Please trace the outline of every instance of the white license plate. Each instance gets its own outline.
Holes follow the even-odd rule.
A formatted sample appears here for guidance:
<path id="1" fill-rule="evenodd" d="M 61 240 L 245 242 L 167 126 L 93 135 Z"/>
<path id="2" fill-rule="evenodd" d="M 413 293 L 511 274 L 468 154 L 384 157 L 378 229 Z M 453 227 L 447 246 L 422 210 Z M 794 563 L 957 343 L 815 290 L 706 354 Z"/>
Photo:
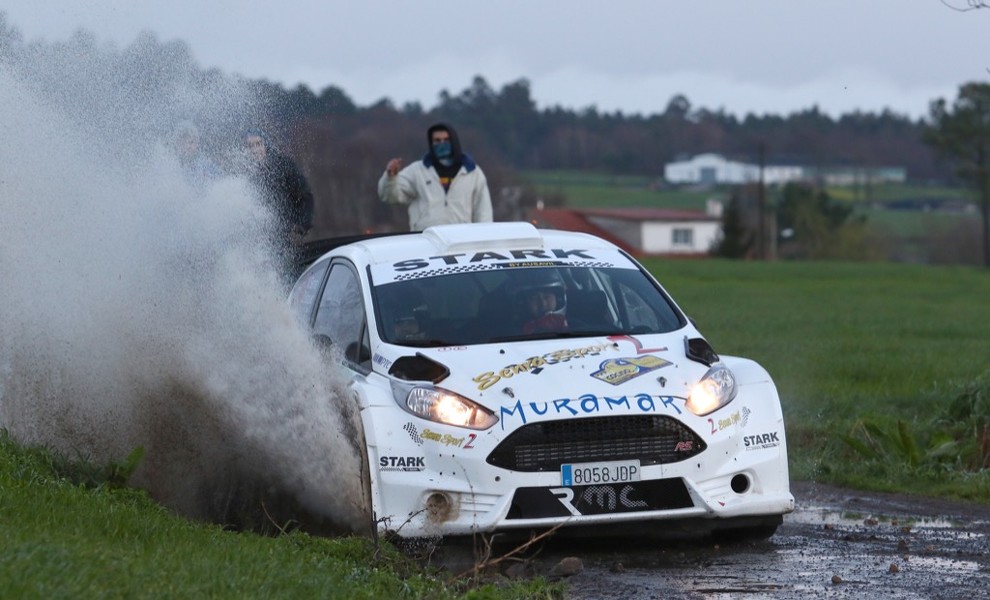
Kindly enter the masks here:
<path id="1" fill-rule="evenodd" d="M 588 463 L 566 464 L 561 465 L 562 486 L 571 486 L 590 485 L 608 483 L 620 483 L 640 480 L 640 460 L 628 460 L 626 461 L 608 461 Z"/>

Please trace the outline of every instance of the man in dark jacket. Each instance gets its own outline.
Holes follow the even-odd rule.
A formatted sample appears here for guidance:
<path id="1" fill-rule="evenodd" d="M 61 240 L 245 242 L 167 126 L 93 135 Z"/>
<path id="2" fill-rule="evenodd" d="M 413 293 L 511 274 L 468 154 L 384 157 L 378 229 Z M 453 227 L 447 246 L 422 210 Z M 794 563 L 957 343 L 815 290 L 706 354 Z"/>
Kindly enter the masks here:
<path id="1" fill-rule="evenodd" d="M 308 183 L 298 166 L 291 158 L 279 152 L 270 144 L 266 135 L 259 130 L 249 130 L 244 135 L 244 142 L 251 159 L 249 177 L 275 219 L 271 233 L 274 247 L 283 257 L 290 272 L 294 270 L 298 251 L 304 237 L 312 225 L 314 199 Z"/>

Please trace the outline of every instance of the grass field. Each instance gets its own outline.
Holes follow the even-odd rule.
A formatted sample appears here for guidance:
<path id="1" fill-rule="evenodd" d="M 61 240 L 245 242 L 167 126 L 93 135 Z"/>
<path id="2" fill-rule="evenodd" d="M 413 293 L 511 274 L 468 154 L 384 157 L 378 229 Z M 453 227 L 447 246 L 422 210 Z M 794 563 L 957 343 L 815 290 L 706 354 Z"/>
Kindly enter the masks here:
<path id="1" fill-rule="evenodd" d="M 428 570 L 399 553 L 394 547 L 358 538 L 333 539 L 314 537 L 297 532 L 273 537 L 230 531 L 172 516 L 139 491 L 110 485 L 85 486 L 75 483 L 82 469 L 41 451 L 21 448 L 0 432 L 0 597 L 22 599 L 119 598 L 356 599 L 379 600 L 385 598 L 444 600 L 453 599 L 560 598 L 560 587 L 541 580 L 484 584 L 446 572 Z"/>
<path id="2" fill-rule="evenodd" d="M 644 261 L 721 353 L 746 356 L 762 363 L 776 380 L 784 407 L 793 479 L 815 479 L 853 486 L 971 498 L 990 503 L 990 469 L 965 469 L 973 451 L 990 467 L 990 363 L 990 271 L 978 268 L 872 263 L 685 261 L 648 260 Z M 918 446 L 914 456 L 909 449 L 887 452 L 872 462 L 851 450 L 841 437 L 867 438 L 875 444 L 880 434 L 865 435 L 864 422 L 890 434 L 901 422 L 908 433 L 903 444 Z M 944 444 L 947 435 L 958 451 Z M 959 402 L 975 403 L 967 411 Z"/>
<path id="3" fill-rule="evenodd" d="M 645 176 L 625 176 L 559 171 L 524 172 L 524 179 L 542 193 L 559 194 L 567 197 L 567 206 L 574 208 L 637 207 L 686 208 L 704 210 L 706 201 L 711 198 L 728 200 L 728 192 L 724 190 L 663 190 L 655 189 L 656 180 Z"/>
<path id="4" fill-rule="evenodd" d="M 946 201 L 973 201 L 971 192 L 960 188 L 934 185 L 890 184 L 875 185 L 867 187 L 855 186 L 829 187 L 828 192 L 831 197 L 838 201 L 863 202 L 885 202 L 908 201 L 922 202 L 927 201 L 933 202 Z"/>
<path id="5" fill-rule="evenodd" d="M 521 174 L 524 180 L 541 192 L 559 194 L 567 197 L 567 205 L 574 208 L 605 207 L 651 207 L 704 209 L 706 200 L 714 198 L 726 202 L 732 193 L 731 186 L 718 186 L 710 188 L 668 187 L 662 184 L 662 177 L 622 175 L 569 171 L 529 171 Z M 876 203 L 900 202 L 933 203 L 945 202 L 972 203 L 974 199 L 971 191 L 953 187 L 905 184 L 885 184 L 868 187 L 836 186 L 827 188 L 827 192 L 834 201 L 857 205 L 865 209 Z M 909 211 L 900 210 L 887 212 L 920 216 L 931 214 L 921 210 Z M 771 186 L 768 190 L 768 201 L 773 202 L 777 190 Z"/>

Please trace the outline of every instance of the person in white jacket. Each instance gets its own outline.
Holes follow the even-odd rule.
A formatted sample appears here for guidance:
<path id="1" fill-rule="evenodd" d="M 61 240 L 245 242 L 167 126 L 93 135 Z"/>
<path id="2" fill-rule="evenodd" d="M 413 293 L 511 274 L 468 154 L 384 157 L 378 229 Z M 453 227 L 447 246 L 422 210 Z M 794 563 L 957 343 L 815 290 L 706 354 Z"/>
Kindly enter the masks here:
<path id="1" fill-rule="evenodd" d="M 432 225 L 480 222 L 491 222 L 493 218 L 492 206 L 486 178 L 482 170 L 470 155 L 462 151 L 456 132 L 449 124 L 439 123 L 430 127 L 427 132 L 429 150 L 423 158 L 402 168 L 402 158 L 393 158 L 387 163 L 385 172 L 379 180 L 378 187 L 379 197 L 384 203 L 408 204 L 410 230 L 418 232 Z"/>

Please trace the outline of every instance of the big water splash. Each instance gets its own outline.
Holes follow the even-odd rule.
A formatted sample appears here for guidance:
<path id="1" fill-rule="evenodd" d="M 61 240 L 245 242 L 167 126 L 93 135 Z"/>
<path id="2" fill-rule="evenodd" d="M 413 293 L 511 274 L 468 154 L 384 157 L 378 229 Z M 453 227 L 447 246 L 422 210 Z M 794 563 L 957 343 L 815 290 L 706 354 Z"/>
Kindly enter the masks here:
<path id="1" fill-rule="evenodd" d="M 140 446 L 146 453 L 132 480 L 169 508 L 190 517 L 224 521 L 235 505 L 249 506 L 259 491 L 290 497 L 308 512 L 345 531 L 364 530 L 369 524 L 359 451 L 360 427 L 339 373 L 311 344 L 288 310 L 265 235 L 269 217 L 237 171 L 209 182 L 186 178 L 168 137 L 181 120 L 194 118 L 206 135 L 247 120 L 258 103 L 241 85 L 216 76 L 205 82 L 180 48 L 145 37 L 123 52 L 100 48 L 82 34 L 64 45 L 26 46 L 0 39 L 0 426 L 22 443 L 45 445 L 64 454 L 99 462 L 118 461 Z M 213 138 L 212 147 L 221 158 L 237 156 L 236 146 Z"/>

